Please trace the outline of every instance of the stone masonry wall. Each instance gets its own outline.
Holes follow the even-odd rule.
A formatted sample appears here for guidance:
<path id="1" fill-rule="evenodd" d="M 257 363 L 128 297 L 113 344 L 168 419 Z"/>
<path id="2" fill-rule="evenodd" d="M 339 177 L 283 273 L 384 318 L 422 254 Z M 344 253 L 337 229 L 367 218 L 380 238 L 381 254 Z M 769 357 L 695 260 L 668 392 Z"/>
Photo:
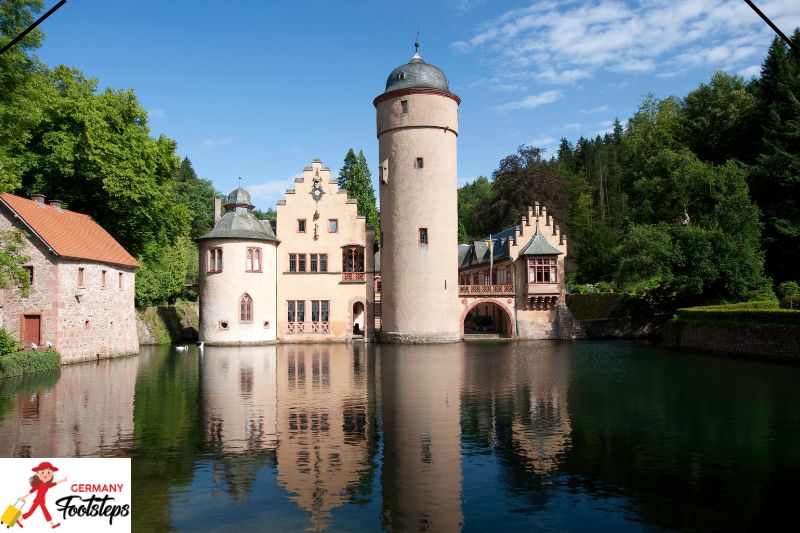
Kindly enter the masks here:
<path id="1" fill-rule="evenodd" d="M 690 348 L 725 353 L 783 359 L 800 360 L 800 327 L 752 325 L 744 327 L 719 324 L 704 324 L 680 323 L 679 346 L 683 348 Z"/>
<path id="2" fill-rule="evenodd" d="M 55 345 L 57 341 L 57 327 L 58 311 L 56 303 L 59 271 L 55 262 L 56 257 L 38 238 L 29 239 L 21 253 L 30 258 L 24 265 L 33 267 L 33 282 L 29 296 L 23 296 L 14 281 L 10 281 L 8 288 L 0 290 L 0 326 L 22 343 L 24 338 L 24 315 L 41 315 L 41 345 L 49 341 Z M 0 231 L 24 230 L 22 224 L 12 218 L 6 208 L 0 208 Z"/>
<path id="3" fill-rule="evenodd" d="M 100 263 L 63 259 L 59 263 L 60 280 L 58 341 L 55 348 L 60 351 L 65 362 L 94 358 L 109 357 L 137 353 L 139 349 L 134 301 L 135 271 L 131 268 Z M 78 268 L 84 268 L 84 287 L 78 285 Z M 106 287 L 102 286 L 102 271 L 106 271 Z"/>

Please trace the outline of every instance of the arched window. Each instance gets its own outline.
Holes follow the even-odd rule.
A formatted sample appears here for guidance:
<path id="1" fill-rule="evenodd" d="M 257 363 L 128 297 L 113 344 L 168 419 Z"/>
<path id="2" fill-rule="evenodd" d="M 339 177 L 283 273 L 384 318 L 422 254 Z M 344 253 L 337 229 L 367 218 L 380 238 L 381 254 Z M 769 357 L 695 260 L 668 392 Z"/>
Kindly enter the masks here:
<path id="1" fill-rule="evenodd" d="M 240 322 L 251 322 L 253 319 L 253 299 L 246 293 L 241 296 L 240 302 Z"/>
<path id="2" fill-rule="evenodd" d="M 207 272 L 222 272 L 222 250 L 219 246 L 208 250 L 207 263 Z"/>

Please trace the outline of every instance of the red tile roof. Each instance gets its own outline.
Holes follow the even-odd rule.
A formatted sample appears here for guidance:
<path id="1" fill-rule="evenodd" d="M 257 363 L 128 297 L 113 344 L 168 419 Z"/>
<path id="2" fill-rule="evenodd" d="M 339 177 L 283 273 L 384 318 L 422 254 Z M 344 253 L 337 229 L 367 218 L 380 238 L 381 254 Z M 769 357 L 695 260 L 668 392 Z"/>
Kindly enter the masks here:
<path id="1" fill-rule="evenodd" d="M 54 207 L 8 193 L 1 193 L 0 200 L 15 213 L 58 255 L 62 257 L 95 261 L 131 267 L 140 267 L 138 261 L 132 256 L 107 232 L 89 216 L 64 209 L 59 210 Z"/>

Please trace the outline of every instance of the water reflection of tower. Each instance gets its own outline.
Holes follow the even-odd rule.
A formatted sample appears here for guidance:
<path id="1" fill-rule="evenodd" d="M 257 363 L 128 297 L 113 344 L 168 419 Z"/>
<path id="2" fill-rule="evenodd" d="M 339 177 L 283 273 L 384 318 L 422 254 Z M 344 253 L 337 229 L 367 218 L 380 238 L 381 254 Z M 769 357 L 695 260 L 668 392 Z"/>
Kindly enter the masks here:
<path id="1" fill-rule="evenodd" d="M 366 347 L 332 343 L 328 345 L 278 345 L 278 431 L 277 466 L 279 483 L 289 494 L 289 498 L 309 514 L 312 529 L 322 529 L 327 525 L 331 510 L 350 500 L 364 479 L 372 475 L 372 455 L 375 448 L 372 374 Z"/>
<path id="2" fill-rule="evenodd" d="M 224 347 L 206 346 L 204 350 L 201 376 L 204 401 L 203 408 L 207 447 L 219 454 L 214 464 L 214 482 L 217 487 L 225 480 L 229 491 L 240 501 L 245 499 L 255 478 L 255 471 L 267 464 L 274 464 L 275 450 L 277 443 L 277 423 L 276 346 L 248 347 Z"/>
<path id="3" fill-rule="evenodd" d="M 460 392 L 463 374 L 462 344 L 445 344 L 436 346 L 414 345 L 399 347 L 388 345 L 379 346 L 379 350 L 384 446 L 382 481 L 383 507 L 383 524 L 385 529 L 400 531 L 412 530 L 451 531 L 459 530 L 464 520 L 461 506 L 460 403 Z"/>

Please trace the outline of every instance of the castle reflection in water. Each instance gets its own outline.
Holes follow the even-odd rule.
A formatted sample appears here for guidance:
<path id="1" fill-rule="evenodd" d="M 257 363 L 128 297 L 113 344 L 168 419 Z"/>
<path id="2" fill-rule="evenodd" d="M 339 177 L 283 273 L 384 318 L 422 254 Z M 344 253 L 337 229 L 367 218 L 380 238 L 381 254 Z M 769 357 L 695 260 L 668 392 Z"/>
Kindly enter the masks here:
<path id="1" fill-rule="evenodd" d="M 133 455 L 135 471 L 139 455 L 143 466 L 154 453 L 139 448 L 162 450 L 154 476 L 138 475 L 154 482 L 159 470 L 180 469 L 180 461 L 207 461 L 211 466 L 211 495 L 216 499 L 227 493 L 240 505 L 247 502 L 263 467 L 270 467 L 284 496 L 305 513 L 308 529 L 322 529 L 333 525 L 333 510 L 380 492 L 382 527 L 394 530 L 456 530 L 465 522 L 462 507 L 462 454 L 489 448 L 504 450 L 516 469 L 521 463 L 531 475 L 552 473 L 569 444 L 570 425 L 567 413 L 568 357 L 562 356 L 554 343 L 534 355 L 519 355 L 517 343 L 492 345 L 490 353 L 479 346 L 461 343 L 434 346 L 290 345 L 259 347 L 206 347 L 202 353 L 174 354 L 144 353 L 141 357 L 102 362 L 98 364 L 66 366 L 52 384 L 36 391 L 21 390 L 0 423 L 0 454 L 39 457 L 110 455 Z M 191 484 L 195 466 L 173 474 L 170 485 Z"/>

